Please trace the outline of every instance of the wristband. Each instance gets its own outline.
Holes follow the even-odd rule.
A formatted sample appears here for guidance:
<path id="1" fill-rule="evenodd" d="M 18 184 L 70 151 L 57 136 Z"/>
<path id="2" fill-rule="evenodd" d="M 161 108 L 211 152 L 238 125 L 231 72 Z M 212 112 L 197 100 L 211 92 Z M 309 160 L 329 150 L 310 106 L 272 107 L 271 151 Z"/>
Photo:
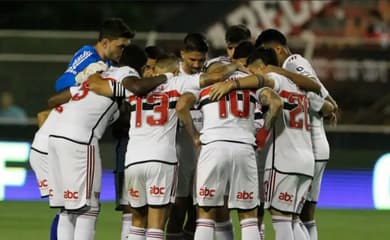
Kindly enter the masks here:
<path id="1" fill-rule="evenodd" d="M 258 89 L 264 87 L 264 80 L 263 76 L 259 75 L 256 75 L 258 82 L 258 86 L 257 87 Z"/>
<path id="2" fill-rule="evenodd" d="M 167 72 L 162 74 L 165 75 L 167 79 L 168 80 L 174 77 L 174 74 L 170 72 Z"/>

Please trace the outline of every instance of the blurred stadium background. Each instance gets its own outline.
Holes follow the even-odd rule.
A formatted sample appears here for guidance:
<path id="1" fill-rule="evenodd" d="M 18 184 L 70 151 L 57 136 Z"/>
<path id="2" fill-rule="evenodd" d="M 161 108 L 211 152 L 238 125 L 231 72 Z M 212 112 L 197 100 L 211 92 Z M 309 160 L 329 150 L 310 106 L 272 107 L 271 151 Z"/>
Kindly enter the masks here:
<path id="1" fill-rule="evenodd" d="M 335 230 L 341 215 L 346 216 L 345 223 L 365 227 L 370 223 L 359 220 L 358 216 L 371 216 L 375 209 L 390 209 L 390 33 L 390 0 L 350 1 L 346 0 L 312 1 L 241 1 L 126 2 L 121 1 L 19 2 L 2 2 L 0 10 L 0 76 L 2 80 L 0 91 L 10 91 L 14 95 L 15 103 L 26 111 L 29 117 L 28 121 L 20 122 L 0 118 L 0 228 L 14 233 L 10 219 L 23 220 L 27 211 L 47 207 L 44 203 L 30 202 L 40 200 L 33 173 L 27 161 L 29 145 L 37 128 L 35 114 L 45 108 L 48 97 L 54 93 L 54 81 L 64 70 L 73 53 L 83 45 L 95 43 L 99 26 L 103 19 L 114 16 L 123 18 L 137 33 L 135 42 L 143 46 L 157 45 L 174 52 L 180 49 L 184 36 L 189 32 L 205 32 L 211 46 L 210 57 L 224 53 L 224 34 L 227 26 L 243 23 L 251 29 L 254 39 L 262 29 L 271 27 L 279 29 L 288 35 L 288 40 L 292 50 L 310 59 L 321 80 L 337 101 L 341 109 L 339 123 L 337 127 L 327 127 L 328 140 L 331 146 L 331 157 L 324 179 L 319 204 L 320 216 L 328 216 L 330 223 L 334 217 L 336 222 L 328 227 L 329 232 Z M 109 129 L 102 141 L 102 153 L 105 171 L 102 198 L 109 203 L 114 198 L 112 174 L 114 144 Z M 376 227 L 368 230 L 381 234 L 376 239 L 387 239 L 384 233 L 390 233 L 381 223 L 388 212 L 378 212 Z M 322 239 L 363 239 L 364 234 L 357 234 L 356 238 L 349 237 L 341 238 L 327 235 Z M 0 239 L 24 239 L 22 232 L 17 235 L 0 235 Z M 38 229 L 26 226 L 35 220 L 31 219 L 24 223 L 30 236 Z M 109 207 L 103 210 L 102 216 L 113 209 Z M 108 213 L 102 221 L 107 221 L 113 213 Z M 359 233 L 362 228 L 345 230 Z M 20 214 L 6 213 L 20 209 Z M 43 224 L 42 231 L 46 231 L 48 224 Z M 328 209 L 356 209 L 338 211 Z M 368 209 L 360 213 L 357 209 Z"/>

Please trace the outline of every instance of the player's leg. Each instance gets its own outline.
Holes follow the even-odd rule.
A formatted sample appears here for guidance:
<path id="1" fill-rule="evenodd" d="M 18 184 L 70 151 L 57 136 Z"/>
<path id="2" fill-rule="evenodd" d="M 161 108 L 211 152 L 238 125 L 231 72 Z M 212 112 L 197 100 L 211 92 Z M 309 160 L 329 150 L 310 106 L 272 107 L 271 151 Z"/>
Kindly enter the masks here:
<path id="1" fill-rule="evenodd" d="M 64 191 L 61 171 L 60 170 L 60 160 L 57 152 L 57 148 L 61 146 L 61 142 L 57 143 L 57 139 L 53 138 L 49 138 L 48 149 L 48 173 L 49 195 L 49 201 L 50 207 L 63 209 L 64 205 Z M 51 231 L 50 240 L 56 240 L 58 235 L 59 235 L 67 239 L 70 239 L 66 237 L 70 235 L 73 239 L 74 229 L 74 222 L 70 215 L 66 214 L 62 209 L 56 215 L 53 220 L 51 226 Z"/>
<path id="2" fill-rule="evenodd" d="M 48 172 L 49 165 L 48 160 L 48 153 L 32 147 L 30 151 L 29 160 L 29 162 L 36 176 L 37 181 L 41 196 L 41 198 L 49 197 Z M 57 230 L 60 211 L 54 217 L 51 224 L 50 231 L 50 240 L 56 240 L 57 238 Z"/>
<path id="3" fill-rule="evenodd" d="M 192 200 L 189 200 L 188 197 L 176 197 L 175 202 L 171 207 L 169 215 L 169 219 L 167 225 L 167 240 L 182 239 L 184 238 L 183 228 L 183 224 L 184 224 L 189 203 L 190 204 L 192 204 Z M 180 179 L 179 182 L 180 184 Z"/>
<path id="4" fill-rule="evenodd" d="M 195 240 L 206 239 L 213 239 L 215 230 L 215 222 L 217 215 L 217 207 L 222 207 L 224 204 L 224 200 L 225 190 L 228 182 L 229 174 L 226 173 L 226 169 L 229 168 L 229 163 L 226 162 L 229 160 L 229 151 L 225 151 L 224 147 L 225 142 L 215 142 L 202 146 L 202 147 L 198 161 L 196 173 L 196 199 L 198 206 L 198 216 L 195 234 Z"/>
<path id="5" fill-rule="evenodd" d="M 124 190 L 122 196 L 123 200 L 130 203 L 132 215 L 132 220 L 127 239 L 138 240 L 143 240 L 146 238 L 147 216 L 147 210 L 146 193 L 148 189 L 146 189 L 145 173 L 145 169 L 144 164 L 134 164 L 125 169 L 125 173 Z"/>
<path id="6" fill-rule="evenodd" d="M 308 232 L 310 236 L 310 240 L 317 240 L 318 238 L 317 225 L 316 227 L 315 216 L 316 204 L 318 200 L 319 195 L 323 176 L 328 160 L 315 160 L 315 168 L 313 180 L 304 205 L 301 213 L 300 217 Z"/>
<path id="7" fill-rule="evenodd" d="M 227 192 L 224 198 L 224 206 L 216 208 L 216 220 L 215 235 L 216 239 L 223 240 L 233 240 L 234 236 L 232 223 L 230 219 L 230 210 L 229 210 L 227 205 L 228 199 L 228 195 L 229 193 L 227 188 Z"/>
<path id="8" fill-rule="evenodd" d="M 64 195 L 65 209 L 75 215 L 76 220 L 75 224 L 74 237 L 75 240 L 82 239 L 94 239 L 95 233 L 96 222 L 100 207 L 99 199 L 100 199 L 101 180 L 102 174 L 101 160 L 98 143 L 96 139 L 93 139 L 90 145 L 81 144 L 71 141 L 63 140 L 61 148 L 61 171 L 63 172 L 64 190 L 65 188 Z"/>
<path id="9" fill-rule="evenodd" d="M 147 230 L 146 235 L 146 239 L 150 240 L 157 239 L 164 239 L 164 230 L 168 217 L 170 204 L 174 202 L 175 198 L 177 179 L 177 166 L 172 164 L 155 162 L 150 162 L 145 164 L 148 170 L 146 177 L 146 186 L 149 190 L 147 194 L 148 213 Z"/>
<path id="10" fill-rule="evenodd" d="M 192 239 L 195 229 L 196 214 L 196 209 L 193 203 L 193 198 L 192 194 L 194 189 L 193 186 L 193 182 L 195 169 L 195 165 L 198 155 L 193 146 L 192 140 L 184 130 L 179 128 L 177 131 L 177 142 L 176 140 L 177 157 L 179 162 L 178 171 L 178 179 L 175 203 L 171 207 L 170 214 L 167 225 L 167 239 L 170 240 L 188 238 Z"/>
<path id="11" fill-rule="evenodd" d="M 127 236 L 127 239 L 136 240 L 145 240 L 146 238 L 147 217 L 147 208 L 148 207 L 144 206 L 143 207 L 133 208 L 131 210 L 133 218 L 132 219 L 132 224 L 130 228 L 129 232 Z"/>
<path id="12" fill-rule="evenodd" d="M 265 197 L 264 194 L 264 178 L 265 164 L 267 151 L 261 151 L 257 150 L 256 152 L 257 166 L 258 171 L 259 187 L 259 195 L 260 205 L 258 209 L 258 220 L 260 235 L 260 239 L 263 240 L 265 239 L 265 224 L 263 223 L 264 213 L 265 213 L 264 208 Z"/>
<path id="13" fill-rule="evenodd" d="M 123 200 L 122 196 L 124 189 L 126 193 L 126 189 L 124 187 L 124 178 L 125 172 L 124 174 L 125 168 L 124 169 L 125 161 L 125 157 L 127 148 L 127 144 L 129 139 L 128 136 L 119 136 L 115 151 L 115 168 L 114 172 L 115 178 L 116 205 L 115 211 L 122 211 L 121 223 L 121 240 L 126 240 L 126 238 L 129 233 L 132 219 L 132 215 L 131 208 L 128 203 L 128 202 Z"/>
<path id="14" fill-rule="evenodd" d="M 294 237 L 292 225 L 292 214 L 290 213 L 285 213 L 274 209 L 270 209 L 270 212 L 272 220 L 272 225 L 275 232 L 275 240 L 294 240 Z"/>
<path id="15" fill-rule="evenodd" d="M 260 239 L 260 235 L 258 226 L 257 211 L 259 205 L 258 188 L 259 190 L 258 172 L 255 152 L 252 146 L 247 144 L 229 143 L 229 148 L 232 152 L 232 162 L 229 173 L 230 179 L 230 187 L 228 205 L 229 209 L 237 209 L 240 221 L 241 229 L 241 240 L 252 240 Z"/>
<path id="16" fill-rule="evenodd" d="M 205 207 L 199 206 L 198 209 L 198 218 L 196 222 L 196 228 L 194 238 L 194 240 L 214 239 L 215 226 L 216 222 L 215 223 L 216 215 L 216 208 L 212 207 Z"/>
<path id="17" fill-rule="evenodd" d="M 294 238 L 292 226 L 292 214 L 293 208 L 286 207 L 286 204 L 277 204 L 280 203 L 286 199 L 284 190 L 290 186 L 286 186 L 284 189 L 282 185 L 284 178 L 283 180 L 284 175 L 279 175 L 275 169 L 265 169 L 264 178 L 264 182 L 265 202 L 264 207 L 269 210 L 272 220 L 272 225 L 275 232 L 275 240 L 293 240 Z M 279 200 L 279 195 L 282 200 Z M 287 198 L 288 202 L 292 199 L 288 199 Z M 290 192 L 289 189 L 286 193 Z M 283 193 L 283 195 L 279 194 Z"/>

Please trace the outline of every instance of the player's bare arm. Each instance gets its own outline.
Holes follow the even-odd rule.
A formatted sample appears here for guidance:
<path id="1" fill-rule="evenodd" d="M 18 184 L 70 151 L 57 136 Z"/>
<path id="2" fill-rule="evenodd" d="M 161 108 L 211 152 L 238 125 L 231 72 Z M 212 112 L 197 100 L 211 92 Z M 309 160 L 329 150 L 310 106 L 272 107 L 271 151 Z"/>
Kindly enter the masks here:
<path id="1" fill-rule="evenodd" d="M 113 96 L 113 92 L 110 86 L 110 81 L 101 77 L 102 76 L 98 73 L 97 73 L 90 76 L 89 75 L 88 84 L 88 89 L 96 93 L 97 94 L 104 96 L 111 97 Z"/>
<path id="2" fill-rule="evenodd" d="M 47 118 L 51 110 L 46 110 L 39 112 L 37 115 L 37 121 L 39 129 L 42 125 L 43 125 Z"/>
<path id="3" fill-rule="evenodd" d="M 196 97 L 191 93 L 184 93 L 179 99 L 176 105 L 176 110 L 178 117 L 184 126 L 186 130 L 193 140 L 195 146 L 199 147 L 200 146 L 199 133 L 195 127 L 193 123 L 193 121 L 190 112 L 191 107 L 193 106 L 196 100 Z"/>
<path id="4" fill-rule="evenodd" d="M 321 88 L 321 86 L 313 79 L 309 77 L 289 71 L 285 69 L 275 66 L 269 64 L 266 67 L 263 71 L 265 73 L 272 72 L 277 73 L 286 77 L 293 81 L 300 89 L 307 91 L 311 91 L 320 94 Z"/>
<path id="5" fill-rule="evenodd" d="M 224 82 L 219 82 L 214 84 L 211 88 L 210 97 L 212 101 L 218 100 L 226 94 L 234 90 L 239 89 L 258 89 L 262 87 L 267 86 L 273 88 L 274 84 L 274 81 L 266 76 L 262 74 L 254 74 L 249 76 L 241 78 L 237 80 Z"/>
<path id="6" fill-rule="evenodd" d="M 143 96 L 150 92 L 151 91 L 156 87 L 161 84 L 167 81 L 168 77 L 168 73 L 164 74 L 162 74 L 157 76 L 144 78 L 139 78 L 131 76 L 132 77 L 127 77 L 122 81 L 122 85 L 137 96 Z"/>
<path id="7" fill-rule="evenodd" d="M 71 93 L 70 88 L 68 88 L 56 94 L 49 98 L 48 103 L 49 108 L 53 108 L 60 105 L 65 103 L 69 101 L 70 100 L 72 96 Z"/>
<path id="8" fill-rule="evenodd" d="M 200 75 L 200 87 L 202 88 L 213 84 L 217 82 L 225 80 L 227 78 L 237 70 L 240 68 L 237 64 L 229 64 L 227 65 L 223 65 L 218 67 L 211 71 L 209 71 Z"/>
<path id="9" fill-rule="evenodd" d="M 265 114 L 264 122 L 264 126 L 268 132 L 271 128 L 272 128 L 277 118 L 281 113 L 283 103 L 281 99 L 277 93 L 270 88 L 266 87 L 262 89 L 261 89 L 259 93 L 259 100 L 261 105 L 263 106 L 267 106 L 268 110 Z"/>

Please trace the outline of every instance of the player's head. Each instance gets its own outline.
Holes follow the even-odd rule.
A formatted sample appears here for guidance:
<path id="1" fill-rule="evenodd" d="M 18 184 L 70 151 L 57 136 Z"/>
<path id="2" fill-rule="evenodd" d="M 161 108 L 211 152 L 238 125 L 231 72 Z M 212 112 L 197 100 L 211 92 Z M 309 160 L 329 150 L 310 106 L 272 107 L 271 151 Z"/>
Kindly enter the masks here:
<path id="1" fill-rule="evenodd" d="M 145 48 L 145 52 L 147 57 L 147 60 L 145 65 L 143 69 L 143 77 L 151 77 L 153 74 L 153 69 L 157 59 L 164 54 L 164 50 L 163 49 L 156 46 L 149 46 Z"/>
<path id="2" fill-rule="evenodd" d="M 129 27 L 122 19 L 118 18 L 111 18 L 104 21 L 100 30 L 98 41 L 99 48 L 98 52 L 101 51 L 103 56 L 100 56 L 105 60 L 110 60 L 116 62 L 118 62 L 122 54 L 123 50 L 126 46 L 130 44 L 131 39 L 135 36 L 135 32 L 129 28 Z"/>
<path id="3" fill-rule="evenodd" d="M 154 67 L 154 74 L 157 75 L 169 72 L 176 74 L 179 72 L 179 60 L 176 56 L 172 54 L 167 54 L 169 55 L 165 55 L 161 56 L 158 58 Z"/>
<path id="4" fill-rule="evenodd" d="M 145 64 L 147 60 L 146 54 L 142 48 L 134 44 L 130 44 L 124 48 L 123 53 L 120 59 L 119 64 L 123 66 L 129 66 L 133 68 L 141 75 L 142 73 L 142 69 Z"/>
<path id="5" fill-rule="evenodd" d="M 246 65 L 246 61 L 248 57 L 255 49 L 255 48 L 252 42 L 248 41 L 243 41 L 245 42 L 242 42 L 235 48 L 234 53 L 232 57 L 233 62 L 236 61 L 243 65 L 244 66 Z"/>
<path id="6" fill-rule="evenodd" d="M 279 64 L 277 65 L 282 65 L 284 61 L 290 54 L 287 43 L 287 40 L 283 33 L 275 29 L 269 29 L 262 31 L 258 37 L 257 38 L 255 43 L 255 47 L 259 47 L 272 48 L 274 49 L 278 57 L 278 60 Z"/>
<path id="7" fill-rule="evenodd" d="M 278 60 L 275 51 L 271 48 L 258 47 L 247 59 L 247 66 L 250 71 L 255 74 L 261 73 L 262 70 L 268 65 L 273 65 L 277 66 L 278 64 Z"/>
<path id="8" fill-rule="evenodd" d="M 225 35 L 226 50 L 229 57 L 233 57 L 233 56 L 235 49 L 241 42 L 246 41 L 250 41 L 251 37 L 251 33 L 250 30 L 244 25 L 240 24 L 238 25 L 234 25 L 229 27 L 226 32 Z"/>
<path id="9" fill-rule="evenodd" d="M 200 72 L 206 59 L 206 57 L 208 50 L 208 44 L 206 38 L 200 33 L 189 33 L 184 40 L 184 46 L 181 52 L 181 57 L 183 61 L 183 70 L 188 74 L 192 74 Z"/>

